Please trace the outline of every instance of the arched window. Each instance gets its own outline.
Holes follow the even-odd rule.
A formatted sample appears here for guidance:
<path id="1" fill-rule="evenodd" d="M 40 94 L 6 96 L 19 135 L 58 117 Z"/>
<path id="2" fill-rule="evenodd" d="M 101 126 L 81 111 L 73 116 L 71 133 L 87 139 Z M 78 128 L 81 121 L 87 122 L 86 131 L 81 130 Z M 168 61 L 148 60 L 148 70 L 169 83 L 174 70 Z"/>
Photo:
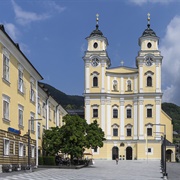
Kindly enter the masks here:
<path id="1" fill-rule="evenodd" d="M 131 81 L 129 79 L 127 82 L 127 91 L 131 91 Z"/>
<path id="2" fill-rule="evenodd" d="M 150 87 L 152 86 L 152 78 L 153 77 L 149 76 L 147 78 L 147 86 Z"/>
<path id="3" fill-rule="evenodd" d="M 95 75 L 95 77 L 93 77 L 93 87 L 97 87 L 98 85 L 98 79 Z"/>
<path id="4" fill-rule="evenodd" d="M 126 118 L 132 118 L 132 106 L 130 104 L 126 106 Z"/>

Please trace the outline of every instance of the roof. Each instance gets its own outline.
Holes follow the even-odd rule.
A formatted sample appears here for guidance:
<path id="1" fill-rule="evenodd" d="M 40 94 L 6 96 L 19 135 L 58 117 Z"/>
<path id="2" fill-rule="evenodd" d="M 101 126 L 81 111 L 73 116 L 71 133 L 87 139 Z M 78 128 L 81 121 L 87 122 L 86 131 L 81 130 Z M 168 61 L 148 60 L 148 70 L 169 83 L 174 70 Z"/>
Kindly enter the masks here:
<path id="1" fill-rule="evenodd" d="M 174 146 L 176 145 L 172 143 L 166 139 L 166 146 Z"/>
<path id="2" fill-rule="evenodd" d="M 40 77 L 42 80 L 43 78 L 41 75 L 32 64 L 24 54 L 21 50 L 18 43 L 15 43 L 11 38 L 6 32 L 3 24 L 0 24 L 0 29 L 11 42 L 21 54 L 26 60 L 30 65 L 31 67 L 32 65 L 32 67 L 37 73 Z"/>
<path id="3" fill-rule="evenodd" d="M 97 23 L 96 28 L 96 29 L 92 31 L 92 34 L 91 32 L 90 37 L 95 36 L 99 36 L 103 37 L 103 33 L 99 30 L 99 25 Z"/>
<path id="4" fill-rule="evenodd" d="M 157 37 L 156 33 L 149 27 L 151 26 L 148 26 L 148 28 L 144 30 L 143 35 L 142 33 L 142 37 L 150 36 Z"/>

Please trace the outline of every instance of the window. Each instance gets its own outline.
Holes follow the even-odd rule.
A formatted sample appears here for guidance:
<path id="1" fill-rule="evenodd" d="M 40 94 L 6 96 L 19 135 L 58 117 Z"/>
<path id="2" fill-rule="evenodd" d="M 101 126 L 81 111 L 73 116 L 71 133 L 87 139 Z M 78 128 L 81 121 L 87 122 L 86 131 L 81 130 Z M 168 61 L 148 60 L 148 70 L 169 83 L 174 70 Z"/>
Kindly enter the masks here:
<path id="1" fill-rule="evenodd" d="M 46 118 L 46 106 L 45 102 L 43 102 L 42 109 L 43 113 L 43 117 Z"/>
<path id="2" fill-rule="evenodd" d="M 9 122 L 9 108 L 10 98 L 8 96 L 4 95 L 3 96 L 3 118 L 4 120 L 8 120 Z"/>
<path id="3" fill-rule="evenodd" d="M 40 116 L 41 112 L 40 99 L 38 96 L 38 113 Z"/>
<path id="4" fill-rule="evenodd" d="M 10 155 L 15 155 L 15 141 L 10 141 Z"/>
<path id="5" fill-rule="evenodd" d="M 148 76 L 147 79 L 147 86 L 150 87 L 152 86 L 152 77 Z"/>
<path id="6" fill-rule="evenodd" d="M 23 148 L 23 156 L 26 156 L 26 145 L 24 143 Z"/>
<path id="7" fill-rule="evenodd" d="M 34 158 L 35 156 L 35 148 L 33 144 L 31 147 L 31 157 Z"/>
<path id="8" fill-rule="evenodd" d="M 148 126 L 147 131 L 147 136 L 152 136 L 152 128 L 149 128 Z"/>
<path id="9" fill-rule="evenodd" d="M 98 109 L 93 109 L 93 118 L 99 117 L 98 116 Z"/>
<path id="10" fill-rule="evenodd" d="M 35 102 L 35 96 L 34 83 L 34 79 L 31 78 L 30 87 L 30 100 L 33 102 Z"/>
<path id="11" fill-rule="evenodd" d="M 40 139 L 41 138 L 41 134 L 39 133 L 41 132 L 40 129 L 41 125 L 38 121 L 38 138 Z"/>
<path id="12" fill-rule="evenodd" d="M 24 148 L 23 143 L 19 142 L 19 156 L 23 156 L 23 152 Z"/>
<path id="13" fill-rule="evenodd" d="M 113 118 L 118 118 L 118 109 L 113 109 Z"/>
<path id="14" fill-rule="evenodd" d="M 127 136 L 131 136 L 131 128 L 127 128 Z"/>
<path id="15" fill-rule="evenodd" d="M 131 81 L 129 79 L 127 82 L 127 91 L 131 91 Z"/>
<path id="16" fill-rule="evenodd" d="M 94 147 L 93 150 L 94 153 L 97 153 L 98 151 L 98 147 Z"/>
<path id="17" fill-rule="evenodd" d="M 128 108 L 127 111 L 127 118 L 131 118 L 131 109 Z"/>
<path id="18" fill-rule="evenodd" d="M 24 107 L 22 105 L 18 105 L 18 109 L 19 119 L 18 117 L 19 121 L 19 126 L 23 126 L 23 113 Z"/>
<path id="19" fill-rule="evenodd" d="M 30 123 L 30 129 L 33 133 L 34 131 L 34 120 L 31 120 Z M 35 115 L 35 114 L 31 112 L 30 117 L 30 119 L 34 119 Z"/>
<path id="20" fill-rule="evenodd" d="M 93 77 L 93 87 L 98 87 L 98 79 L 95 75 L 95 77 Z"/>
<path id="21" fill-rule="evenodd" d="M 118 136 L 118 129 L 117 128 L 113 128 L 113 136 Z"/>
<path id="22" fill-rule="evenodd" d="M 4 155 L 8 155 L 7 156 L 9 155 L 9 148 L 10 150 L 9 146 L 10 148 L 10 143 L 9 139 L 4 139 Z"/>
<path id="23" fill-rule="evenodd" d="M 151 148 L 148 148 L 148 153 L 151 153 L 152 152 Z"/>
<path id="24" fill-rule="evenodd" d="M 23 93 L 24 93 L 24 88 L 23 75 L 23 69 L 20 65 L 18 71 L 18 90 Z"/>
<path id="25" fill-rule="evenodd" d="M 49 120 L 51 120 L 51 106 L 49 106 Z"/>
<path id="26" fill-rule="evenodd" d="M 53 121 L 55 124 L 56 120 L 56 112 L 57 111 L 53 110 Z"/>
<path id="27" fill-rule="evenodd" d="M 9 57 L 7 57 L 7 56 L 3 54 L 3 78 L 7 81 L 9 82 Z"/>
<path id="28" fill-rule="evenodd" d="M 152 117 L 152 109 L 151 108 L 147 108 L 147 116 L 148 118 Z"/>

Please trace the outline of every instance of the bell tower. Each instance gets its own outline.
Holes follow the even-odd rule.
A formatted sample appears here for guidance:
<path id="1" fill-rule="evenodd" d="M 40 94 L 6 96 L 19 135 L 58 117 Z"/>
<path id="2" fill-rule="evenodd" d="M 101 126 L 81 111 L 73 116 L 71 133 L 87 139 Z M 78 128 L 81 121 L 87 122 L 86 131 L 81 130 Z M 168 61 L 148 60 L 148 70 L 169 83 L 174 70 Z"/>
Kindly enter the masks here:
<path id="1" fill-rule="evenodd" d="M 156 34 L 150 27 L 150 15 L 148 12 L 147 17 L 147 27 L 142 34 L 143 35 L 139 38 L 139 42 L 140 50 L 138 53 L 138 57 L 136 59 L 136 66 L 138 67 L 139 71 L 139 92 L 141 93 L 146 92 L 150 93 L 152 92 L 161 93 L 161 68 L 163 56 L 162 58 L 161 53 L 158 48 L 159 42 L 159 38 Z"/>

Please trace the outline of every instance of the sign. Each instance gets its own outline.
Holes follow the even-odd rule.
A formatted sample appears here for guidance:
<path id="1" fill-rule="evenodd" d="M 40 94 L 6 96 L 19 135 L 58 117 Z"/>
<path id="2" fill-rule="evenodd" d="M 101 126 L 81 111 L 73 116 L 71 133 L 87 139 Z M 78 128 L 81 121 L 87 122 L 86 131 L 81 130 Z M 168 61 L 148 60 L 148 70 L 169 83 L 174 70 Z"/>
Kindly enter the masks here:
<path id="1" fill-rule="evenodd" d="M 14 128 L 9 127 L 8 130 L 9 132 L 20 135 L 21 133 L 21 131 L 19 130 L 14 129 Z"/>

